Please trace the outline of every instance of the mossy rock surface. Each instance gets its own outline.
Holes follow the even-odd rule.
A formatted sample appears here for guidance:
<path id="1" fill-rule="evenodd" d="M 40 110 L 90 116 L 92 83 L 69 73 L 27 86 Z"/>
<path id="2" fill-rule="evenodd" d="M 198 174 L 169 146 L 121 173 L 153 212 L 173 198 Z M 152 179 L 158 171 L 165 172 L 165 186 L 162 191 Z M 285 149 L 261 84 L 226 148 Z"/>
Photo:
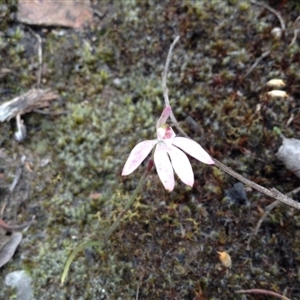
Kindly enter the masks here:
<path id="1" fill-rule="evenodd" d="M 278 40 L 271 30 L 281 25 L 274 12 L 248 1 L 175 1 L 127 0 L 123 1 L 93 1 L 94 8 L 104 13 L 102 18 L 96 15 L 91 25 L 82 31 L 60 28 L 33 28 L 43 41 L 43 60 L 42 87 L 57 91 L 62 98 L 52 104 L 48 114 L 28 113 L 24 118 L 29 137 L 20 145 L 13 140 L 14 121 L 1 124 L 1 195 L 8 197 L 8 188 L 21 164 L 21 155 L 27 155 L 22 176 L 3 217 L 9 223 L 22 223 L 35 215 L 37 223 L 27 231 L 12 261 L 0 270 L 3 279 L 11 271 L 25 269 L 31 277 L 36 299 L 137 299 L 162 299 L 267 299 L 262 296 L 234 294 L 236 290 L 258 288 L 272 290 L 294 299 L 300 299 L 300 238 L 300 222 L 299 213 L 281 205 L 265 220 L 247 252 L 247 243 L 265 207 L 273 201 L 254 191 L 248 191 L 249 205 L 224 200 L 225 193 L 236 181 L 221 171 L 191 159 L 195 176 L 195 186 L 189 190 L 177 177 L 175 190 L 170 194 L 165 191 L 154 170 L 148 178 L 142 192 L 103 251 L 89 247 L 75 259 L 64 286 L 60 287 L 60 279 L 67 257 L 79 243 L 89 240 L 99 240 L 122 209 L 144 171 L 145 163 L 125 179 L 120 174 L 130 151 L 139 141 L 156 138 L 155 124 L 164 106 L 161 84 L 161 75 L 169 47 L 176 35 L 181 35 L 173 54 L 168 77 L 169 96 L 174 113 L 187 134 L 202 145 L 214 157 L 248 178 L 266 187 L 274 187 L 283 192 L 289 192 L 299 185 L 298 178 L 284 168 L 274 155 L 282 142 L 277 129 L 287 137 L 299 138 L 300 114 L 298 103 L 300 86 L 299 57 L 299 40 L 292 42 L 300 10 L 298 1 L 269 1 L 269 5 L 280 13 L 287 29 Z M 16 4 L 0 4 L 0 83 L 1 103 L 36 87 L 38 66 L 37 41 L 26 25 L 15 22 Z M 271 78 L 282 78 L 286 83 L 287 99 L 268 99 L 266 83 Z M 233 268 L 227 271 L 219 263 L 217 252 L 224 249 L 232 256 Z M 4 286 L 0 291 L 0 299 L 14 299 L 14 290 Z"/>

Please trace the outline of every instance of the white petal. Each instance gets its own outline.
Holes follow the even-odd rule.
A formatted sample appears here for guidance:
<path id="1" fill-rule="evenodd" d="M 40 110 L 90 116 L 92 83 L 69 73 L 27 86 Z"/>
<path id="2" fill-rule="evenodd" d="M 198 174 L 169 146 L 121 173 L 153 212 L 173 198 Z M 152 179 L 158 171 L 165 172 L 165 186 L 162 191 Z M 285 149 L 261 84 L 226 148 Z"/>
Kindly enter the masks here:
<path id="1" fill-rule="evenodd" d="M 165 144 L 162 142 L 158 142 L 154 153 L 154 161 L 158 175 L 166 190 L 171 191 L 174 189 L 175 182 L 174 181 L 174 175 L 172 166 L 169 158 L 167 152 Z"/>
<path id="2" fill-rule="evenodd" d="M 166 131 L 164 128 L 160 127 L 158 128 L 157 129 L 157 138 L 158 140 L 162 140 L 165 134 L 165 130 Z"/>
<path id="3" fill-rule="evenodd" d="M 156 128 L 158 128 L 162 126 L 162 125 L 166 123 L 166 121 L 169 117 L 171 113 L 172 110 L 170 106 L 166 106 L 162 113 L 162 114 L 157 122 Z"/>
<path id="4" fill-rule="evenodd" d="M 181 137 L 175 137 L 172 144 L 178 147 L 187 153 L 191 156 L 204 163 L 209 164 L 214 164 L 214 162 L 210 156 L 199 144 L 192 140 L 187 138 Z"/>
<path id="5" fill-rule="evenodd" d="M 148 155 L 157 142 L 157 140 L 149 140 L 138 143 L 134 148 L 133 148 L 124 166 L 122 173 L 123 176 L 132 173 L 142 162 Z"/>
<path id="6" fill-rule="evenodd" d="M 170 150 L 168 150 L 171 159 L 172 165 L 176 173 L 181 180 L 187 185 L 192 187 L 194 183 L 194 176 L 191 165 L 186 154 L 179 149 L 174 146 L 172 146 Z"/>

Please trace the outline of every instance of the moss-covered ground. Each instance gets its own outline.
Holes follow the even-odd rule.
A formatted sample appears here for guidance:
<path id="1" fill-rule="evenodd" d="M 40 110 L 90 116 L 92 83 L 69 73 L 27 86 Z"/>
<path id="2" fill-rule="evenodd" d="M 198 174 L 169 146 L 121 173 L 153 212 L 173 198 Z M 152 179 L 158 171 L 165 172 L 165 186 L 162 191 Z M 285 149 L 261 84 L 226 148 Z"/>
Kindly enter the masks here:
<path id="1" fill-rule="evenodd" d="M 274 155 L 281 143 L 278 130 L 287 137 L 299 138 L 300 120 L 299 104 L 300 78 L 300 57 L 299 38 L 291 45 L 295 29 L 300 28 L 300 22 L 294 22 L 300 13 L 299 1 L 268 1 L 270 5 L 281 14 L 287 29 L 278 40 L 270 31 L 281 25 L 274 13 L 247 0 L 185 1 L 119 0 L 93 2 L 93 7 L 104 14 L 96 14 L 92 23 L 82 31 L 62 28 L 32 28 L 43 40 L 43 57 L 42 88 L 50 88 L 60 94 L 60 99 L 52 103 L 49 114 L 30 113 L 24 116 L 28 137 L 22 144 L 13 140 L 14 121 L 1 124 L 1 172 L 5 175 L 0 189 L 4 199 L 24 153 L 27 158 L 21 179 L 4 214 L 7 223 L 22 223 L 35 215 L 38 222 L 27 231 L 12 261 L 0 270 L 1 278 L 13 270 L 25 269 L 31 277 L 36 299 L 249 299 L 271 299 L 264 296 L 234 294 L 239 289 L 262 288 L 286 294 L 290 299 L 300 299 L 300 213 L 282 205 L 275 209 L 262 225 L 258 235 L 253 238 L 250 251 L 246 250 L 247 241 L 266 206 L 274 201 L 254 191 L 248 191 L 249 205 L 226 201 L 224 192 L 237 182 L 221 171 L 191 159 L 195 175 L 195 186 L 190 190 L 177 179 L 175 189 L 171 194 L 165 191 L 154 170 L 148 178 L 142 192 L 113 235 L 105 249 L 88 248 L 77 256 L 64 285 L 60 287 L 60 278 L 68 255 L 80 242 L 100 239 L 122 209 L 144 171 L 142 166 L 125 179 L 119 175 L 131 149 L 138 141 L 154 138 L 156 121 L 164 107 L 161 84 L 161 75 L 169 47 L 176 35 L 180 35 L 171 63 L 168 79 L 169 94 L 174 113 L 187 134 L 202 145 L 214 157 L 248 178 L 267 187 L 275 187 L 285 193 L 299 186 L 299 179 L 287 170 Z M 38 69 L 37 40 L 28 27 L 15 21 L 16 2 L 0 5 L 0 85 L 1 103 L 36 87 Z M 289 99 L 266 99 L 266 82 L 273 78 L 281 78 L 286 82 Z M 225 251 L 231 255 L 233 266 L 228 272 L 220 265 L 216 251 Z M 14 299 L 15 290 L 1 284 L 0 299 Z M 270 52 L 249 72 L 254 63 L 266 50 Z"/>

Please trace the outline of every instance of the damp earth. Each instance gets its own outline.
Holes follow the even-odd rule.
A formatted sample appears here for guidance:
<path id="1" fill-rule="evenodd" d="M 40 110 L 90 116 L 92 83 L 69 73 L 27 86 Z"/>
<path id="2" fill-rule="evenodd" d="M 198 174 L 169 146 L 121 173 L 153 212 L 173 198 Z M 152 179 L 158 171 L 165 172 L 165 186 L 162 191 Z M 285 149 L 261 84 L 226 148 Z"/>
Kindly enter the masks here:
<path id="1" fill-rule="evenodd" d="M 273 291 L 293 299 L 300 299 L 300 213 L 284 205 L 277 206 L 265 220 L 247 248 L 247 243 L 265 207 L 274 200 L 247 188 L 245 202 L 228 197 L 228 191 L 238 182 L 219 169 L 191 160 L 195 176 L 194 188 L 187 188 L 177 177 L 174 191 L 170 193 L 164 190 L 155 170 L 148 177 L 142 191 L 110 239 L 106 248 L 89 247 L 75 257 L 64 285 L 60 287 L 60 279 L 67 259 L 73 249 L 82 242 L 99 240 L 121 211 L 135 188 L 146 167 L 146 162 L 129 176 L 121 177 L 122 168 L 131 150 L 139 141 L 155 138 L 155 124 L 164 107 L 161 76 L 170 45 L 176 36 L 181 36 L 173 52 L 168 78 L 169 95 L 174 114 L 185 132 L 217 159 L 244 176 L 268 188 L 274 187 L 285 194 L 299 186 L 299 179 L 274 156 L 281 143 L 280 133 L 289 138 L 299 138 L 300 120 L 299 100 L 300 94 L 299 16 L 300 6 L 298 1 L 264 1 L 283 18 L 285 30 L 276 14 L 263 6 L 247 0 L 207 1 L 179 1 L 128 0 L 124 1 L 91 1 L 96 12 L 92 22 L 81 30 L 58 27 L 31 27 L 16 21 L 17 1 L 0 5 L 0 84 L 1 104 L 36 87 L 38 70 L 38 42 L 33 32 L 41 37 L 43 46 L 41 87 L 55 91 L 60 97 L 44 110 L 27 114 L 22 117 L 27 128 L 27 138 L 21 143 L 14 141 L 15 120 L 0 124 L 1 207 L 7 202 L 3 217 L 7 223 L 23 223 L 35 216 L 37 222 L 23 233 L 23 239 L 12 260 L 0 270 L 1 280 L 0 299 L 16 299 L 16 290 L 4 285 L 4 276 L 16 270 L 25 270 L 32 280 L 31 285 L 36 299 L 249 299 L 268 299 L 263 295 L 235 294 L 237 290 L 259 288 Z M 283 79 L 288 99 L 269 99 L 266 83 L 273 78 Z M 26 159 L 19 183 L 11 195 L 8 190 L 25 155 Z M 226 251 L 232 258 L 232 269 L 227 269 L 220 263 L 217 251 Z"/>

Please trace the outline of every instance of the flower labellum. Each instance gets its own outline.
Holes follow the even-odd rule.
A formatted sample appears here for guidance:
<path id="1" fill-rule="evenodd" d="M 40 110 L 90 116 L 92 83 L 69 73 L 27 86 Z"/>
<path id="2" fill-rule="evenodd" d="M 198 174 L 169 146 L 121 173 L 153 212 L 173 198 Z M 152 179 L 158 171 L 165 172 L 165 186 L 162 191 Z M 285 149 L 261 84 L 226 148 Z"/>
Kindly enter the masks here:
<path id="1" fill-rule="evenodd" d="M 192 187 L 194 183 L 194 176 L 190 162 L 185 152 L 196 159 L 207 164 L 214 164 L 213 160 L 210 156 L 199 144 L 192 140 L 184 137 L 177 137 L 173 130 L 166 122 L 171 113 L 171 107 L 167 106 L 163 111 L 156 125 L 157 139 L 143 141 L 137 144 L 132 150 L 126 162 L 121 175 L 128 175 L 134 171 L 144 160 L 155 146 L 154 157 L 154 161 L 158 175 L 165 188 L 169 191 L 173 191 L 175 183 L 173 170 L 185 184 Z"/>

